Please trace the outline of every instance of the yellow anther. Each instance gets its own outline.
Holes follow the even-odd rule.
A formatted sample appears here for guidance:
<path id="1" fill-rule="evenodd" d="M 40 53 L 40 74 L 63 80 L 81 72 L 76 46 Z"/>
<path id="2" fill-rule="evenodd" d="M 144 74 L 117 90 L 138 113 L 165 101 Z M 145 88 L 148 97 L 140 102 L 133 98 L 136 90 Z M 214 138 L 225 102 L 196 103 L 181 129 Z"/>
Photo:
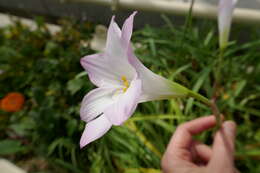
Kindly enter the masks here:
<path id="1" fill-rule="evenodd" d="M 126 92 L 129 87 L 129 83 L 126 77 L 127 76 L 122 76 L 121 79 L 123 81 L 124 89 L 123 87 L 123 92 Z"/>

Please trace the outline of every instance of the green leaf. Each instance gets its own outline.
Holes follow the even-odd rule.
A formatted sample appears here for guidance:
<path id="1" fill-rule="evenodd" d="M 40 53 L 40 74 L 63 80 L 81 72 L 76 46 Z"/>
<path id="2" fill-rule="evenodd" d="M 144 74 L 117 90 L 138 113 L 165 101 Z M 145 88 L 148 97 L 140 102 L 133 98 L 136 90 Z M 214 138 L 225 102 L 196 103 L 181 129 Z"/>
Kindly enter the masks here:
<path id="1" fill-rule="evenodd" d="M 45 48 L 44 53 L 45 56 L 49 56 L 52 52 L 54 50 L 59 46 L 54 42 L 51 41 L 47 43 Z"/>
<path id="2" fill-rule="evenodd" d="M 67 89 L 70 91 L 71 95 L 73 95 L 83 87 L 84 83 L 83 79 L 81 78 L 75 78 L 73 79 L 69 81 L 68 81 L 67 85 Z"/>
<path id="3" fill-rule="evenodd" d="M 66 168 L 71 171 L 75 173 L 82 173 L 84 172 L 79 169 L 75 167 L 70 163 L 67 162 L 60 159 L 57 159 L 53 161 L 55 162 L 55 163 L 65 168 Z"/>
<path id="4" fill-rule="evenodd" d="M 237 97 L 242 91 L 246 85 L 247 81 L 246 83 L 246 80 L 243 80 L 237 83 L 237 87 L 234 94 L 234 97 Z"/>
<path id="5" fill-rule="evenodd" d="M 0 141 L 0 155 L 3 155 L 14 154 L 25 150 L 25 147 L 23 147 L 20 141 L 5 139 L 7 140 Z"/>
<path id="6" fill-rule="evenodd" d="M 79 72 L 81 73 L 77 74 L 75 78 L 77 79 L 82 77 L 88 74 L 87 73 L 86 71 L 82 71 L 84 72 Z"/>
<path id="7" fill-rule="evenodd" d="M 205 68 L 202 72 L 197 81 L 193 87 L 192 91 L 196 92 L 200 91 L 199 90 L 202 86 L 208 75 L 210 71 L 210 68 Z M 189 114 L 188 113 L 192 108 L 194 100 L 194 98 L 189 98 L 185 109 L 185 114 Z"/>

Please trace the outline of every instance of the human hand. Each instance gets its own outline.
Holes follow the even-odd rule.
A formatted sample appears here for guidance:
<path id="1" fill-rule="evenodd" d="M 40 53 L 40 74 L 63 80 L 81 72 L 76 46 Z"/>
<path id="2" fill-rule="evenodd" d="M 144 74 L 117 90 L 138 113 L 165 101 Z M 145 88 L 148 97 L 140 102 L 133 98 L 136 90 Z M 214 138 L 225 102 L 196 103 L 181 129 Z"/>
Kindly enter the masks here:
<path id="1" fill-rule="evenodd" d="M 235 123 L 231 121 L 227 121 L 223 122 L 222 126 L 217 132 L 215 136 L 212 148 L 193 139 L 192 136 L 200 133 L 215 126 L 216 125 L 216 121 L 214 116 L 207 116 L 190 121 L 178 126 L 167 147 L 166 151 L 163 156 L 161 163 L 162 167 L 164 173 L 237 173 L 236 169 L 234 166 L 234 143 L 235 137 L 236 127 Z"/>

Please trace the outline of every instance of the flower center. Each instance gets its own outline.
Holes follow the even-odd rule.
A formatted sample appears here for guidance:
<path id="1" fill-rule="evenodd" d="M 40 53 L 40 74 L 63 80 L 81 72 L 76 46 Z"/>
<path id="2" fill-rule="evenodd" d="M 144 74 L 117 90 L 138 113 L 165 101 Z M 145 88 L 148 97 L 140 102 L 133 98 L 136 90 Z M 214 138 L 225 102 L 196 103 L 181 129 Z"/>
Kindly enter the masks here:
<path id="1" fill-rule="evenodd" d="M 123 81 L 123 87 L 124 85 L 123 92 L 126 92 L 129 87 L 129 83 L 126 77 L 127 76 L 121 76 L 121 80 Z"/>

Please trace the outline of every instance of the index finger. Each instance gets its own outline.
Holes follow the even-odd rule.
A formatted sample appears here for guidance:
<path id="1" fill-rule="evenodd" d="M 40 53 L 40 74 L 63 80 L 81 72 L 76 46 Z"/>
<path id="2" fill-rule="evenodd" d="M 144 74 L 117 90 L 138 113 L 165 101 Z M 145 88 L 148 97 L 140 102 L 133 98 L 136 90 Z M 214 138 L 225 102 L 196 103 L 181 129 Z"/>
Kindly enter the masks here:
<path id="1" fill-rule="evenodd" d="M 176 151 L 178 149 L 188 149 L 190 145 L 192 142 L 192 136 L 200 133 L 215 126 L 216 122 L 216 120 L 214 116 L 212 115 L 213 116 L 202 117 L 185 123 L 181 125 L 177 128 L 168 145 L 167 150 L 174 150 Z"/>

